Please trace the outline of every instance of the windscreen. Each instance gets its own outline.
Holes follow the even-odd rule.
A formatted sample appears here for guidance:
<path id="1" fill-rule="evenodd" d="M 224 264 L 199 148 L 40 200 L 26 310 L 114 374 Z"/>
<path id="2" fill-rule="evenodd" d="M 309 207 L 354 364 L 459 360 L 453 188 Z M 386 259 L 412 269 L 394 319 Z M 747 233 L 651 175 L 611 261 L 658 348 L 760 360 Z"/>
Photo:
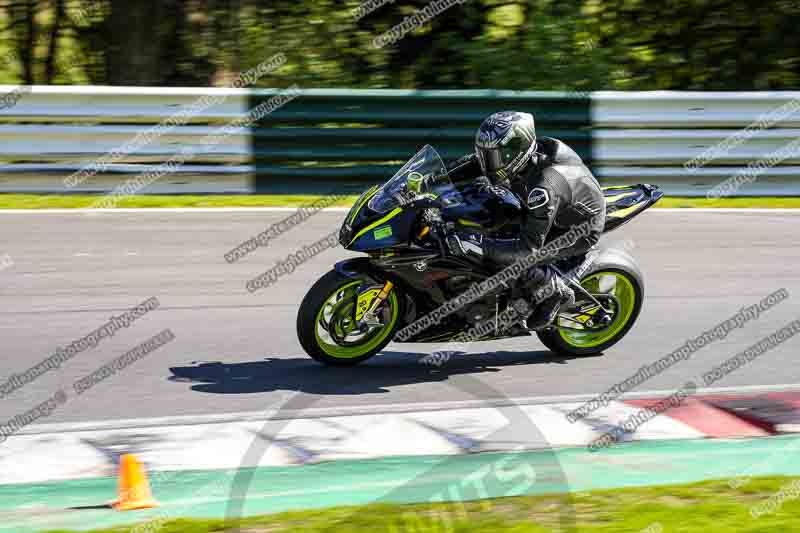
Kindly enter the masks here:
<path id="1" fill-rule="evenodd" d="M 449 204 L 454 201 L 453 195 L 458 193 L 449 177 L 446 167 L 438 153 L 432 146 L 426 145 L 399 170 L 391 179 L 386 182 L 372 198 L 368 204 L 369 208 L 379 213 L 384 213 L 423 197 L 430 197 L 440 199 L 447 196 Z"/>

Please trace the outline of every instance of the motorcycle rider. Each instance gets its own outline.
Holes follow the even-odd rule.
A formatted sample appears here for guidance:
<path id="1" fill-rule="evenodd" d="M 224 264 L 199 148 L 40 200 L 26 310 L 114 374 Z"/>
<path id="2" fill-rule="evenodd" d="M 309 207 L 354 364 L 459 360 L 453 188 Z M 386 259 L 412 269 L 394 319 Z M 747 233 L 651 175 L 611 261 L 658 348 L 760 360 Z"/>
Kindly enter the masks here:
<path id="1" fill-rule="evenodd" d="M 506 111 L 493 114 L 486 118 L 476 133 L 474 153 L 462 157 L 449 166 L 450 175 L 456 180 L 472 179 L 475 185 L 490 192 L 497 191 L 494 187 L 503 187 L 513 192 L 525 208 L 518 237 L 507 239 L 490 238 L 482 235 L 451 231 L 445 239 L 451 253 L 484 261 L 497 270 L 505 267 L 543 247 L 547 243 L 577 225 L 588 222 L 591 226 L 590 234 L 580 238 L 571 245 L 560 250 L 552 260 L 582 254 L 597 243 L 605 224 L 605 200 L 600 185 L 575 151 L 558 139 L 546 137 L 537 138 L 533 116 L 528 113 Z M 574 303 L 574 292 L 549 265 L 536 265 L 520 278 L 532 299 L 544 295 L 527 320 L 528 329 L 541 329 L 552 323 L 562 305 Z"/>

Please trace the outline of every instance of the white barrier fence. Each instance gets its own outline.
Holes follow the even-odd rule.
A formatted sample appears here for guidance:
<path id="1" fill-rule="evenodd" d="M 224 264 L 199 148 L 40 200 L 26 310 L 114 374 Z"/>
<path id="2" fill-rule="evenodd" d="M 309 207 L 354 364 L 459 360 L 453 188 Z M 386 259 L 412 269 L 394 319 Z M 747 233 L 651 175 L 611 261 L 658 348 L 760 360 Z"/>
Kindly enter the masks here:
<path id="1" fill-rule="evenodd" d="M 249 187 L 246 175 L 253 172 L 251 132 L 248 128 L 235 128 L 220 142 L 212 145 L 202 141 L 229 121 L 246 116 L 252 89 L 34 86 L 14 104 L 0 111 L 0 191 L 41 190 L 55 193 L 65 189 L 60 181 L 69 173 L 84 167 L 97 158 L 123 146 L 141 132 L 165 120 L 204 97 L 214 97 L 213 104 L 185 116 L 181 123 L 109 165 L 109 170 L 124 173 L 140 171 L 169 158 L 183 148 L 196 155 L 179 172 L 201 177 L 187 189 L 185 179 L 168 180 L 145 192 L 245 192 Z M 737 174 L 751 171 L 754 163 L 772 157 L 772 162 L 760 166 L 756 177 L 733 193 L 740 195 L 800 195 L 800 149 L 792 145 L 800 138 L 800 92 L 762 92 L 744 93 L 655 91 L 651 92 L 591 92 L 592 160 L 597 175 L 606 183 L 652 182 L 663 186 L 669 194 L 705 195 L 713 186 Z M 98 176 L 97 180 L 75 187 L 74 191 L 106 189 L 120 178 Z M 213 185 L 219 175 L 228 175 L 228 185 Z M 16 87 L 0 85 L 0 93 L 8 93 Z"/>

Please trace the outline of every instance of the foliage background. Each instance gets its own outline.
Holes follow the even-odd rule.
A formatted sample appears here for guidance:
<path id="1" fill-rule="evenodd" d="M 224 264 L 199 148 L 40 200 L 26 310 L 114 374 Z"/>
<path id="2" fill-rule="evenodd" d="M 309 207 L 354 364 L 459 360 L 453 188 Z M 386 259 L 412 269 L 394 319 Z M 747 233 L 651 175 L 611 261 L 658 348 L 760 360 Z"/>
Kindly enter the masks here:
<path id="1" fill-rule="evenodd" d="M 448 10 L 391 47 L 377 50 L 369 46 L 373 39 L 425 5 L 429 0 L 396 0 L 357 21 L 352 12 L 359 0 L 21 0 L 0 2 L 0 83 L 192 86 L 222 85 L 239 71 L 252 67 L 279 51 L 287 54 L 288 64 L 257 82 L 260 87 L 284 87 L 297 83 L 302 87 L 496 89 L 562 90 L 575 91 L 612 89 L 751 90 L 791 90 L 800 87 L 800 3 L 795 0 L 671 0 L 664 2 L 640 0 L 469 0 Z"/>

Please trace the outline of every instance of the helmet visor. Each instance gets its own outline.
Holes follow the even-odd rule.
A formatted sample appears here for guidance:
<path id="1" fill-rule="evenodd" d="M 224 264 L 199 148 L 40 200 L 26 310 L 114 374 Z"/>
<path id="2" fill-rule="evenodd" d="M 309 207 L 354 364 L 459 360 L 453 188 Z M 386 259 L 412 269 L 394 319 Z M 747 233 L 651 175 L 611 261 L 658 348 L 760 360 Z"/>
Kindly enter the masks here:
<path id="1" fill-rule="evenodd" d="M 483 171 L 487 174 L 492 174 L 499 170 L 504 166 L 500 152 L 500 150 L 496 148 L 481 148 L 479 147 L 475 149 Z"/>
<path id="2" fill-rule="evenodd" d="M 487 148 L 476 146 L 476 153 L 483 171 L 488 174 L 492 174 L 507 167 L 518 157 L 526 153 L 531 143 L 525 142 L 520 137 L 515 137 L 504 145 L 493 148 Z"/>

